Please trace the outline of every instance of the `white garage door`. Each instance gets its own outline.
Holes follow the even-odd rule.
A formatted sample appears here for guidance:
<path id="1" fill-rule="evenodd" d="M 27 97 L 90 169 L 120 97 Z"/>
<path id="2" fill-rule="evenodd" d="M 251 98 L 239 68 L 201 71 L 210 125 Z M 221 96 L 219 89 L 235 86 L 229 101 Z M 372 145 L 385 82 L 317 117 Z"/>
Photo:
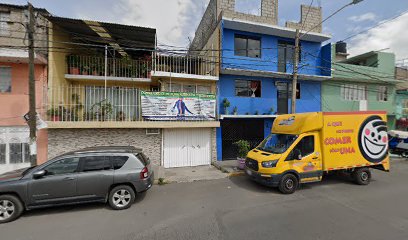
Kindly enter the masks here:
<path id="1" fill-rule="evenodd" d="M 163 158 L 165 168 L 186 167 L 191 166 L 210 165 L 211 161 L 211 153 L 210 149 L 211 143 L 211 129 L 166 129 L 164 132 L 164 151 Z"/>

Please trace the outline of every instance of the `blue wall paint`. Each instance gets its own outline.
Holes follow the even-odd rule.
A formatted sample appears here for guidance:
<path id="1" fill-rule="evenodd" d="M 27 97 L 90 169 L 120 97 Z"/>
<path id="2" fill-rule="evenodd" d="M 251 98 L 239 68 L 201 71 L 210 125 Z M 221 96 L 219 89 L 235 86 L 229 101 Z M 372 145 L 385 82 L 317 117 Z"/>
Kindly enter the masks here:
<path id="1" fill-rule="evenodd" d="M 217 160 L 220 161 L 222 160 L 222 128 L 220 127 L 216 129 L 216 138 L 217 154 Z"/>
<path id="2" fill-rule="evenodd" d="M 224 114 L 222 99 L 227 98 L 230 102 L 229 112 L 232 113 L 234 107 L 236 106 L 238 111 L 238 115 L 244 115 L 247 113 L 252 116 L 257 110 L 260 115 L 268 113 L 272 107 L 276 113 L 277 109 L 277 90 L 275 86 L 275 81 L 285 81 L 283 80 L 268 78 L 260 78 L 243 76 L 225 75 L 221 75 L 218 83 L 219 95 L 219 114 Z M 320 98 L 321 92 L 321 86 L 320 82 L 300 81 L 301 99 L 297 99 L 297 112 L 312 112 L 321 110 L 321 102 Z M 261 98 L 243 97 L 235 96 L 235 80 L 256 80 L 261 81 Z M 288 101 L 289 106 L 292 104 Z"/>
<path id="3" fill-rule="evenodd" d="M 282 40 L 290 42 L 294 42 L 294 40 L 274 36 L 257 34 L 227 29 L 223 29 L 221 37 L 222 37 L 222 68 L 250 69 L 251 70 L 269 71 L 278 72 L 278 41 Z M 322 67 L 328 68 L 327 63 L 331 61 L 331 56 L 326 53 L 322 54 L 322 48 L 320 43 L 301 41 L 301 59 L 299 72 L 300 74 L 315 75 L 327 75 L 327 72 Z M 234 55 L 235 34 L 245 35 L 259 37 L 261 40 L 261 58 L 253 58 Z M 287 63 L 287 73 L 293 73 L 293 63 Z M 322 58 L 326 60 L 325 62 Z"/>

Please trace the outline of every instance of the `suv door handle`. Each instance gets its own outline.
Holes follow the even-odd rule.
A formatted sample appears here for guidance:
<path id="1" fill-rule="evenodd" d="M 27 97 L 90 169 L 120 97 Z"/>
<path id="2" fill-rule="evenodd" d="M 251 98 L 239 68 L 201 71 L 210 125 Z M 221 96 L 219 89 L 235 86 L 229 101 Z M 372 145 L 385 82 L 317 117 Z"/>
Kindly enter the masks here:
<path id="1" fill-rule="evenodd" d="M 67 177 L 62 180 L 67 181 L 71 181 L 76 179 L 73 177 Z"/>

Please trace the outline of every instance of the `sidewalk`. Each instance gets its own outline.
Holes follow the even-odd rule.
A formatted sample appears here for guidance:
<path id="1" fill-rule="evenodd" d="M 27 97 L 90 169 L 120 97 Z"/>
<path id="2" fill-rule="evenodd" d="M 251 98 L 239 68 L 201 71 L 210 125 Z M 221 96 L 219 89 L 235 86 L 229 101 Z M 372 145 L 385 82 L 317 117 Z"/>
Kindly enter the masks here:
<path id="1" fill-rule="evenodd" d="M 223 172 L 227 173 L 229 177 L 234 176 L 240 176 L 245 175 L 244 171 L 237 168 L 238 163 L 237 160 L 229 160 L 227 161 L 219 161 L 213 162 L 214 167 L 218 168 L 221 172 Z"/>
<path id="2" fill-rule="evenodd" d="M 209 180 L 220 179 L 228 177 L 227 173 L 220 172 L 218 169 L 213 166 L 200 166 L 196 167 L 190 167 L 178 168 L 164 169 L 164 174 L 163 178 L 166 183 L 173 183 L 201 181 Z"/>

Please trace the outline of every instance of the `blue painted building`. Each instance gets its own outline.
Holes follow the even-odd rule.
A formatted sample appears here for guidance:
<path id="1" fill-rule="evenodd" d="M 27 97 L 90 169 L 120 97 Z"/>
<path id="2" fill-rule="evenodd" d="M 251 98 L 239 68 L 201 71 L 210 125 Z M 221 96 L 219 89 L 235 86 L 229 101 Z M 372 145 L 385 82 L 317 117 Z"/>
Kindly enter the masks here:
<path id="1" fill-rule="evenodd" d="M 233 143 L 242 139 L 250 142 L 253 148 L 261 142 L 270 132 L 273 121 L 277 114 L 290 113 L 294 49 L 296 29 L 302 29 L 301 34 L 311 31 L 301 37 L 300 46 L 299 77 L 297 88 L 296 112 L 306 112 L 321 111 L 322 107 L 321 98 L 321 82 L 331 79 L 331 46 L 322 44 L 331 37 L 321 33 L 321 8 L 302 6 L 301 11 L 301 21 L 297 23 L 289 22 L 283 27 L 277 25 L 277 0 L 266 0 L 260 1 L 262 10 L 258 16 L 252 14 L 237 12 L 231 1 L 223 0 L 212 0 L 196 33 L 196 37 L 192 43 L 193 48 L 204 50 L 210 46 L 214 46 L 214 42 L 219 41 L 219 49 L 220 75 L 218 83 L 218 113 L 220 117 L 221 127 L 217 129 L 217 160 L 236 159 L 237 150 Z M 213 27 L 208 27 L 209 21 L 213 21 Z M 307 12 L 312 15 L 305 18 Z M 271 6 L 275 7 L 266 11 Z M 217 22 L 212 18 L 217 17 Z"/>

